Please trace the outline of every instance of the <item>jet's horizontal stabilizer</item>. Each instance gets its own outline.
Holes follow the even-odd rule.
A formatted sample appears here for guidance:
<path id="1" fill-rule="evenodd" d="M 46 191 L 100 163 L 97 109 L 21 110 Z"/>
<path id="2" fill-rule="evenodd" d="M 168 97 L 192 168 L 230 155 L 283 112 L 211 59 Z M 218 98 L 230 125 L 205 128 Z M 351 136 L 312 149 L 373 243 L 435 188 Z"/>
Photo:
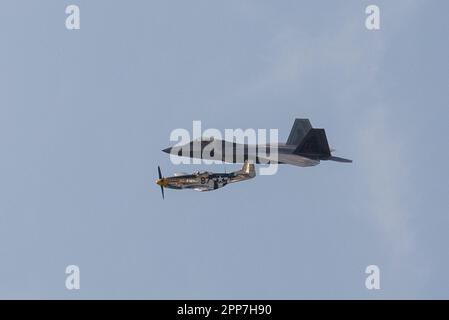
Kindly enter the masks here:
<path id="1" fill-rule="evenodd" d="M 338 157 L 332 156 L 327 159 L 330 160 L 338 162 L 348 163 L 352 163 L 352 160 Z"/>
<path id="2" fill-rule="evenodd" d="M 310 119 L 295 119 L 295 121 L 290 133 L 288 139 L 286 143 L 288 145 L 299 145 L 304 138 L 307 134 L 312 128 L 311 124 L 309 120 Z"/>

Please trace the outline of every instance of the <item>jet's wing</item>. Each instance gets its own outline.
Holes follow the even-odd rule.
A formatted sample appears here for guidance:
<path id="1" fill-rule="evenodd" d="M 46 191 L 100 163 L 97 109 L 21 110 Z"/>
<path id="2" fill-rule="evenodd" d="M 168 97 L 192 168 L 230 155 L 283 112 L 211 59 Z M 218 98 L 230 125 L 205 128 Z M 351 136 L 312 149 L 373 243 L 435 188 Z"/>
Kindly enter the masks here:
<path id="1" fill-rule="evenodd" d="M 318 160 L 310 159 L 308 158 L 293 154 L 291 154 L 279 153 L 276 160 L 274 157 L 266 156 L 268 157 L 262 157 L 258 156 L 259 160 L 259 161 L 268 163 L 270 161 L 271 163 L 288 164 L 296 166 L 305 167 L 314 166 L 319 164 L 321 162 Z"/>
<path id="2" fill-rule="evenodd" d="M 279 154 L 278 156 L 280 164 L 281 163 L 283 163 L 302 167 L 317 166 L 320 162 L 321 161 L 308 158 L 293 154 Z"/>

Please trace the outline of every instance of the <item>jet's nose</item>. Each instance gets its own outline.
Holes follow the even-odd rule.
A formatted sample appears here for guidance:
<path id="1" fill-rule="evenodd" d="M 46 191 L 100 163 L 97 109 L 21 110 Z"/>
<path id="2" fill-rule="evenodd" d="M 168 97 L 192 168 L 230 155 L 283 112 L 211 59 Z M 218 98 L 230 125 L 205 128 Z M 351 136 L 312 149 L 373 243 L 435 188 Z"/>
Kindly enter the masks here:
<path id="1" fill-rule="evenodd" d="M 171 153 L 172 147 L 169 147 L 162 150 L 162 151 L 169 154 Z"/>

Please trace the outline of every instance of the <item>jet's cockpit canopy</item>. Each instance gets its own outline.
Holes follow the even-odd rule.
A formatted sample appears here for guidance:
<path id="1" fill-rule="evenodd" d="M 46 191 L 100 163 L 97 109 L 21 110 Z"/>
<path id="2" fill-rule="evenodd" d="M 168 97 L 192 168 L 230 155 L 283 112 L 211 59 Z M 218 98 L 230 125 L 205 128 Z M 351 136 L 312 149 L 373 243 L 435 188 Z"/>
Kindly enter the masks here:
<path id="1" fill-rule="evenodd" d="M 191 141 L 190 146 L 194 148 L 192 149 L 195 150 L 195 146 L 200 146 L 202 151 L 206 146 L 213 144 L 215 140 L 214 137 L 201 137 Z"/>
<path id="2" fill-rule="evenodd" d="M 209 137 L 205 136 L 207 137 L 202 137 L 192 140 L 195 141 L 206 142 L 210 142 L 214 141 L 214 137 L 212 136 L 213 137 Z"/>

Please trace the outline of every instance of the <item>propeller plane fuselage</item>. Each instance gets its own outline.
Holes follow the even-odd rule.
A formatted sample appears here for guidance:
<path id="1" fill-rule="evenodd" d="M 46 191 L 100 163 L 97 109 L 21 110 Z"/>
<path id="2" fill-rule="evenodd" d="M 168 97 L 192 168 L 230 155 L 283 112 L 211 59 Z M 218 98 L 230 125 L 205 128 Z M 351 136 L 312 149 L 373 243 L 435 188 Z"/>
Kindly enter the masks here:
<path id="1" fill-rule="evenodd" d="M 234 183 L 251 179 L 256 176 L 254 165 L 247 162 L 246 161 L 241 170 L 229 173 L 214 173 L 205 171 L 203 172 L 194 172 L 193 174 L 181 175 L 177 175 L 169 177 L 164 177 L 160 174 L 156 182 L 161 188 L 180 189 L 191 189 L 197 191 L 212 191 L 223 187 L 230 183 Z"/>

